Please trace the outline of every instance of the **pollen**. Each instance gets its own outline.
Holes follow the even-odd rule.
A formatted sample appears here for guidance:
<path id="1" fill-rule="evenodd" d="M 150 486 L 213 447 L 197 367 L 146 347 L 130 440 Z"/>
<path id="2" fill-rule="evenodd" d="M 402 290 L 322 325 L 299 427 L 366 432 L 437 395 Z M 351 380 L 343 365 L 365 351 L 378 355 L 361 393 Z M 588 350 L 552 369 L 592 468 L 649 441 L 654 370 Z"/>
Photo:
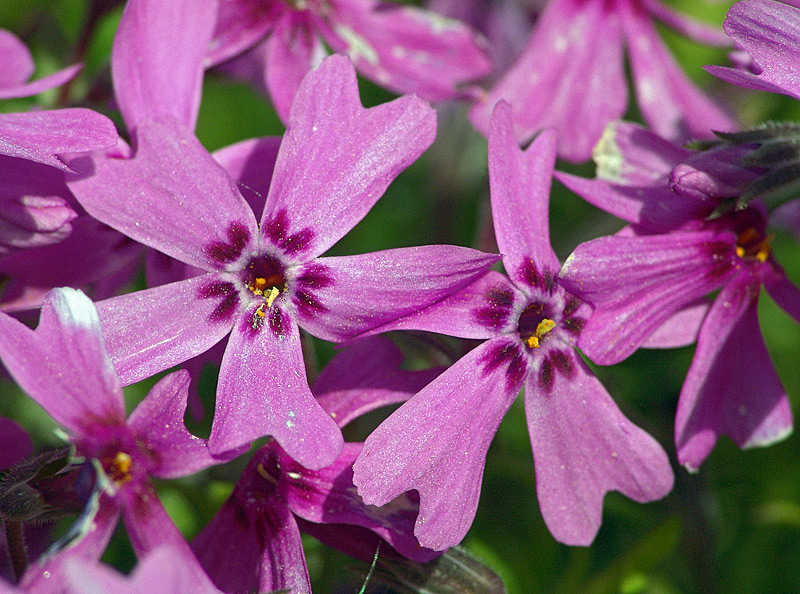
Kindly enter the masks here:
<path id="1" fill-rule="evenodd" d="M 536 328 L 534 334 L 528 337 L 525 342 L 529 348 L 539 348 L 540 344 L 540 339 L 552 330 L 556 325 L 554 321 L 546 318 L 538 323 Z"/>
<path id="2" fill-rule="evenodd" d="M 740 233 L 737 237 L 736 253 L 739 258 L 746 259 L 754 259 L 763 263 L 769 258 L 771 251 L 771 243 L 774 235 L 763 235 L 751 226 Z"/>
<path id="3" fill-rule="evenodd" d="M 114 457 L 106 460 L 104 466 L 107 475 L 114 483 L 121 484 L 127 482 L 132 478 L 131 471 L 133 461 L 129 454 L 119 451 Z"/>
<path id="4" fill-rule="evenodd" d="M 269 294 L 266 299 L 266 304 L 267 308 L 270 308 L 277 297 L 279 296 L 280 292 L 274 285 L 272 287 Z M 261 314 L 263 318 L 263 311 Z"/>

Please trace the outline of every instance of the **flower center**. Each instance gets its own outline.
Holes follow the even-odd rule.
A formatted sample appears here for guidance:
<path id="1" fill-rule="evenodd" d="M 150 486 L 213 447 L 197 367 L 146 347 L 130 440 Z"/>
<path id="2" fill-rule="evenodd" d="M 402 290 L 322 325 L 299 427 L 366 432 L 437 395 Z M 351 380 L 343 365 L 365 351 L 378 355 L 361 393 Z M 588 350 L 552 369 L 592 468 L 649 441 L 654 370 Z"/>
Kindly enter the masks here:
<path id="1" fill-rule="evenodd" d="M 280 295 L 287 290 L 284 265 L 274 256 L 263 255 L 252 259 L 244 269 L 244 285 L 256 296 L 263 297 L 263 301 L 256 310 L 253 316 L 253 326 L 257 327 L 264 319 L 266 312 Z"/>
<path id="2" fill-rule="evenodd" d="M 113 457 L 107 457 L 102 459 L 102 465 L 106 474 L 115 484 L 120 485 L 130 481 L 132 477 L 131 469 L 133 465 L 133 461 L 130 455 L 122 451 L 118 451 Z"/>
<path id="3" fill-rule="evenodd" d="M 739 257 L 743 259 L 756 260 L 760 262 L 765 262 L 768 258 L 770 254 L 770 247 L 773 236 L 765 234 L 752 227 L 748 227 L 737 235 L 736 252 Z"/>
<path id="4" fill-rule="evenodd" d="M 542 342 L 550 332 L 556 327 L 556 323 L 551 317 L 544 303 L 533 303 L 524 310 L 520 316 L 518 324 L 517 331 L 520 337 L 529 349 L 535 349 L 540 347 Z"/>

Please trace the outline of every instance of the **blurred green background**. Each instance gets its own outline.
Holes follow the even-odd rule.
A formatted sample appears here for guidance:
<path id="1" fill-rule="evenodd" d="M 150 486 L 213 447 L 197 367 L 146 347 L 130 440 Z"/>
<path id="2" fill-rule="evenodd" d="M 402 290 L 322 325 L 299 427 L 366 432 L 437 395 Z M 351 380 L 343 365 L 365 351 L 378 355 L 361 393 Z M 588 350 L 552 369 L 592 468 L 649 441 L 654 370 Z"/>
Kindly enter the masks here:
<path id="1" fill-rule="evenodd" d="M 603 526 L 591 548 L 564 547 L 552 539 L 538 512 L 533 467 L 522 403 L 519 399 L 503 422 L 489 453 L 478 516 L 464 544 L 501 575 L 513 594 L 552 593 L 560 594 L 783 593 L 800 592 L 800 454 L 797 435 L 769 448 L 742 452 L 723 437 L 697 475 L 677 467 L 674 491 L 662 501 L 641 506 L 615 493 L 606 497 Z M 437 143 L 396 180 L 368 216 L 332 250 L 337 254 L 359 253 L 387 248 L 434 243 L 452 243 L 492 250 L 485 140 L 468 125 L 462 105 L 441 108 Z M 1 0 L 0 25 L 20 35 L 35 54 L 37 78 L 81 59 L 86 68 L 67 90 L 54 90 L 32 99 L 0 101 L 0 112 L 22 111 L 34 106 L 89 105 L 121 123 L 111 104 L 93 102 L 93 96 L 110 84 L 108 59 L 121 8 L 113 9 L 87 31 L 88 0 Z M 677 397 L 694 349 L 690 347 L 671 351 L 640 351 L 620 365 L 594 369 L 625 413 L 659 440 L 675 465 L 672 431 Z M 280 134 L 283 128 L 267 101 L 246 86 L 211 72 L 206 79 L 197 135 L 210 151 L 251 136 Z M 723 84 L 701 70 L 702 64 L 727 64 L 725 52 L 701 47 L 664 29 L 664 37 L 690 76 L 733 107 L 746 127 L 770 119 L 800 120 L 800 103 L 785 97 L 747 91 Z M 158 484 L 161 497 L 179 527 L 190 537 L 198 532 L 227 496 L 243 460 L 186 479 Z M 564 259 L 579 242 L 617 230 L 621 223 L 595 210 L 554 182 L 551 211 L 551 235 L 558 254 Z M 797 413 L 800 402 L 800 328 L 765 295 L 758 309 L 766 342 Z M 307 555 L 316 593 L 359 591 L 359 577 L 347 568 L 365 568 L 308 538 Z M 18 419 L 42 445 L 55 443 L 52 422 L 8 381 L 0 380 L 0 413 Z M 800 283 L 800 259 L 796 237 L 777 230 L 773 251 L 792 279 Z M 683 0 L 668 3 L 700 19 L 720 25 L 730 4 Z M 120 533 L 104 558 L 126 571 L 135 563 L 126 540 Z M 369 106 L 391 99 L 391 95 L 362 80 L 362 101 Z M 332 346 L 313 340 L 320 366 L 332 355 Z M 154 381 L 126 389 L 132 407 Z M 212 399 L 216 373 L 210 369 L 204 378 L 204 396 Z M 593 165 L 576 167 L 560 163 L 559 168 L 591 177 Z M 362 435 L 370 428 L 363 423 L 355 430 Z M 627 117 L 637 119 L 635 109 Z M 192 427 L 202 433 L 208 427 Z"/>

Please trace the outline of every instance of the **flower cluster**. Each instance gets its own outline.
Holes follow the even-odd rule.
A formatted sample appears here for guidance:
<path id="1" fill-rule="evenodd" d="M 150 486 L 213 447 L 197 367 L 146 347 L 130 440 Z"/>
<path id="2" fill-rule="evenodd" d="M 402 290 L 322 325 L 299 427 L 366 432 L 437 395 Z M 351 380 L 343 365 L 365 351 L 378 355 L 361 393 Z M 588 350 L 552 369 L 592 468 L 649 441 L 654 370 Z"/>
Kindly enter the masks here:
<path id="1" fill-rule="evenodd" d="M 772 225 L 796 226 L 796 197 L 800 182 L 800 124 L 775 122 L 740 131 L 733 106 L 705 94 L 688 79 L 657 34 L 653 19 L 702 44 L 736 48 L 734 67 L 707 67 L 725 82 L 800 98 L 800 8 L 770 0 L 744 0 L 731 8 L 722 31 L 675 12 L 657 0 L 552 0 L 547 3 L 432 2 L 429 8 L 374 0 L 127 0 L 118 12 L 109 72 L 81 95 L 79 63 L 28 83 L 35 67 L 29 49 L 13 33 L 0 29 L 0 99 L 27 98 L 58 88 L 57 108 L 0 113 L 0 357 L 11 399 L 33 399 L 57 424 L 67 448 L 36 454 L 23 419 L 0 419 L 0 509 L 11 570 L 1 592 L 311 592 L 301 531 L 358 559 L 414 589 L 413 568 L 456 566 L 477 575 L 489 570 L 467 554 L 448 552 L 466 537 L 477 512 L 489 447 L 521 391 L 541 516 L 552 538 L 567 545 L 591 546 L 601 527 L 605 494 L 613 490 L 638 503 L 660 500 L 674 488 L 671 458 L 697 472 L 723 434 L 743 448 L 772 444 L 792 432 L 791 403 L 760 334 L 757 306 L 761 287 L 799 323 L 800 293 L 772 252 Z M 458 118 L 472 121 L 487 148 L 489 240 L 470 246 L 435 244 L 350 253 L 348 236 L 393 184 Z M 674 408 L 674 446 L 659 443 L 647 418 L 629 419 L 596 374 L 644 348 L 675 348 L 697 344 Z M 270 103 L 285 130 L 281 136 L 245 139 L 210 153 L 197 134 L 206 77 L 225 77 Z M 553 177 L 581 198 L 628 223 L 618 233 L 580 242 L 562 263 L 551 244 L 550 192 Z M 162 505 L 159 484 L 200 472 L 230 479 L 214 514 L 189 541 Z M 129 578 L 100 563 L 120 518 L 139 564 Z M 357 75 L 401 96 L 364 108 Z M 626 52 L 643 124 L 619 121 L 627 107 Z M 555 170 L 557 157 L 580 163 L 592 155 L 597 167 L 595 179 Z M 99 1 L 89 8 L 85 37 L 116 8 Z M 146 379 L 149 391 L 128 414 L 123 388 Z M 65 534 L 55 537 L 45 522 L 75 516 Z M 436 103 L 445 101 L 451 116 L 437 133 Z M 188 426 L 207 422 L 207 440 L 188 430 Z M 433 10 L 460 15 L 487 35 Z"/>

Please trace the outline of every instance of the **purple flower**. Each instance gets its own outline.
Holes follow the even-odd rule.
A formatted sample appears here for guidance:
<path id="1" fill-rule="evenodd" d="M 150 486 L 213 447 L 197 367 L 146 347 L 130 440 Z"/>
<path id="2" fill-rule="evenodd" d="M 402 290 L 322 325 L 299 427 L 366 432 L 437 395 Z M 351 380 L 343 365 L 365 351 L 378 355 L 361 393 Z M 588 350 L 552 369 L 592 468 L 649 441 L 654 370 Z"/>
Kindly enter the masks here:
<path id="1" fill-rule="evenodd" d="M 311 469 L 332 464 L 343 444 L 339 428 L 315 401 L 306 382 L 298 325 L 323 339 L 340 341 L 427 306 L 469 282 L 494 262 L 495 257 L 454 246 L 428 246 L 333 258 L 319 257 L 366 214 L 394 177 L 432 143 L 435 126 L 435 112 L 421 100 L 408 96 L 368 110 L 360 105 L 354 70 L 346 58 L 333 56 L 310 73 L 298 91 L 259 224 L 231 178 L 184 127 L 172 119 L 143 122 L 137 128 L 137 151 L 133 159 L 83 159 L 83 174 L 69 184 L 79 201 L 93 216 L 150 247 L 206 271 L 201 276 L 101 302 L 98 307 L 112 358 L 126 384 L 201 354 L 230 333 L 222 364 L 210 447 L 215 453 L 233 449 L 267 433 L 275 437 L 292 457 Z"/>
<path id="2" fill-rule="evenodd" d="M 414 532 L 423 546 L 439 550 L 458 543 L 469 527 L 476 511 L 486 452 L 500 422 L 521 388 L 525 387 L 525 406 L 535 463 L 537 492 L 544 521 L 557 540 L 569 544 L 589 545 L 600 526 L 604 493 L 615 489 L 640 502 L 661 498 L 672 488 L 673 476 L 665 453 L 653 438 L 627 420 L 573 348 L 585 321 L 586 307 L 564 290 L 555 276 L 560 265 L 548 241 L 548 193 L 556 149 L 555 134 L 544 131 L 523 154 L 513 138 L 510 106 L 498 104 L 489 134 L 489 163 L 491 198 L 497 239 L 510 279 L 493 271 L 463 291 L 414 316 L 386 328 L 418 328 L 485 341 L 402 406 L 370 435 L 354 467 L 354 481 L 366 503 L 383 504 L 411 488 L 420 494 L 420 511 Z"/>
<path id="3" fill-rule="evenodd" d="M 188 546 L 160 504 L 149 476 L 172 478 L 185 476 L 219 462 L 210 456 L 205 441 L 190 434 L 183 425 L 189 375 L 178 371 L 161 379 L 127 419 L 119 379 L 106 352 L 96 308 L 81 291 L 65 288 L 54 290 L 46 297 L 38 328 L 34 331 L 5 314 L 0 314 L 0 331 L 5 339 L 0 344 L 0 359 L 20 386 L 57 421 L 65 427 L 80 456 L 97 460 L 108 483 L 89 534 L 77 545 L 75 555 L 97 559 L 102 552 L 121 512 L 135 550 L 141 554 L 167 542 L 189 552 Z M 26 573 L 22 583 L 33 583 L 48 577 L 52 563 L 61 564 L 65 559 L 44 562 Z"/>
<path id="4" fill-rule="evenodd" d="M 192 548 L 218 587 L 227 592 L 263 592 L 286 588 L 299 594 L 311 591 L 300 535 L 300 528 L 328 542 L 334 547 L 347 553 L 360 552 L 365 548 L 372 554 L 381 538 L 389 542 L 394 549 L 417 561 L 428 561 L 438 554 L 422 548 L 412 534 L 419 503 L 412 494 L 405 494 L 383 508 L 365 505 L 352 484 L 352 464 L 361 449 L 361 443 L 348 443 L 333 465 L 317 471 L 308 470 L 289 457 L 273 440 L 253 455 L 232 493 L 218 513 L 192 543 Z M 344 349 L 325 367 L 312 388 L 321 405 L 341 427 L 353 419 L 378 407 L 404 401 L 438 374 L 439 370 L 421 371 L 401 371 L 402 354 L 386 338 L 372 337 Z M 390 550 L 384 546 L 383 555 Z"/>
<path id="5" fill-rule="evenodd" d="M 699 467 L 720 435 L 729 435 L 741 448 L 768 445 L 789 435 L 793 423 L 788 399 L 772 364 L 758 328 L 756 307 L 761 285 L 793 317 L 800 321 L 800 292 L 788 279 L 771 253 L 764 208 L 757 200 L 747 208 L 709 219 L 731 187 L 708 173 L 726 173 L 730 183 L 751 173 L 736 176 L 713 155 L 691 157 L 689 152 L 674 146 L 668 158 L 664 158 L 663 139 L 632 125 L 621 124 L 609 129 L 607 147 L 616 147 L 616 152 L 606 157 L 627 173 L 613 181 L 587 180 L 560 173 L 558 177 L 565 185 L 594 204 L 634 224 L 615 236 L 597 239 L 578 246 L 565 263 L 560 274 L 564 287 L 595 306 L 577 345 L 597 364 L 612 364 L 624 359 L 641 346 L 666 347 L 685 345 L 697 340 L 697 349 L 679 398 L 675 432 L 679 461 L 693 471 Z M 670 180 L 683 182 L 681 193 L 670 190 Z M 705 296 L 719 288 L 720 292 L 710 306 Z M 703 162 L 705 171 L 694 169 Z"/>
<path id="6" fill-rule="evenodd" d="M 705 44 L 726 45 L 730 43 L 722 33 L 675 13 L 656 0 L 553 0 L 542 13 L 526 49 L 505 76 L 471 112 L 471 118 L 476 127 L 486 133 L 493 106 L 502 98 L 513 106 L 516 138 L 521 141 L 527 140 L 544 127 L 554 127 L 559 133 L 559 156 L 575 162 L 587 160 L 607 122 L 620 118 L 627 108 L 627 86 L 622 46 L 627 47 L 639 107 L 646 122 L 661 135 L 676 140 L 709 136 L 711 130 L 731 130 L 735 123 L 689 81 L 662 42 L 653 23 L 654 18 L 692 39 Z"/>
<path id="7" fill-rule="evenodd" d="M 725 32 L 751 56 L 750 71 L 716 66 L 705 66 L 706 70 L 723 80 L 748 88 L 785 94 L 800 100 L 800 8 L 768 0 L 748 0 L 734 4 L 728 13 L 723 26 Z"/>
<path id="8" fill-rule="evenodd" d="M 424 99 L 436 101 L 459 97 L 458 84 L 484 76 L 490 69 L 484 42 L 463 24 L 419 8 L 372 0 L 312 0 L 288 3 L 277 0 L 222 0 L 217 25 L 208 58 L 209 65 L 216 65 L 252 48 L 234 67 L 234 71 L 250 71 L 257 84 L 267 89 L 280 116 L 285 122 L 293 98 L 305 73 L 327 54 L 324 43 L 334 52 L 348 55 L 360 73 L 378 84 L 400 93 L 415 93 Z"/>

